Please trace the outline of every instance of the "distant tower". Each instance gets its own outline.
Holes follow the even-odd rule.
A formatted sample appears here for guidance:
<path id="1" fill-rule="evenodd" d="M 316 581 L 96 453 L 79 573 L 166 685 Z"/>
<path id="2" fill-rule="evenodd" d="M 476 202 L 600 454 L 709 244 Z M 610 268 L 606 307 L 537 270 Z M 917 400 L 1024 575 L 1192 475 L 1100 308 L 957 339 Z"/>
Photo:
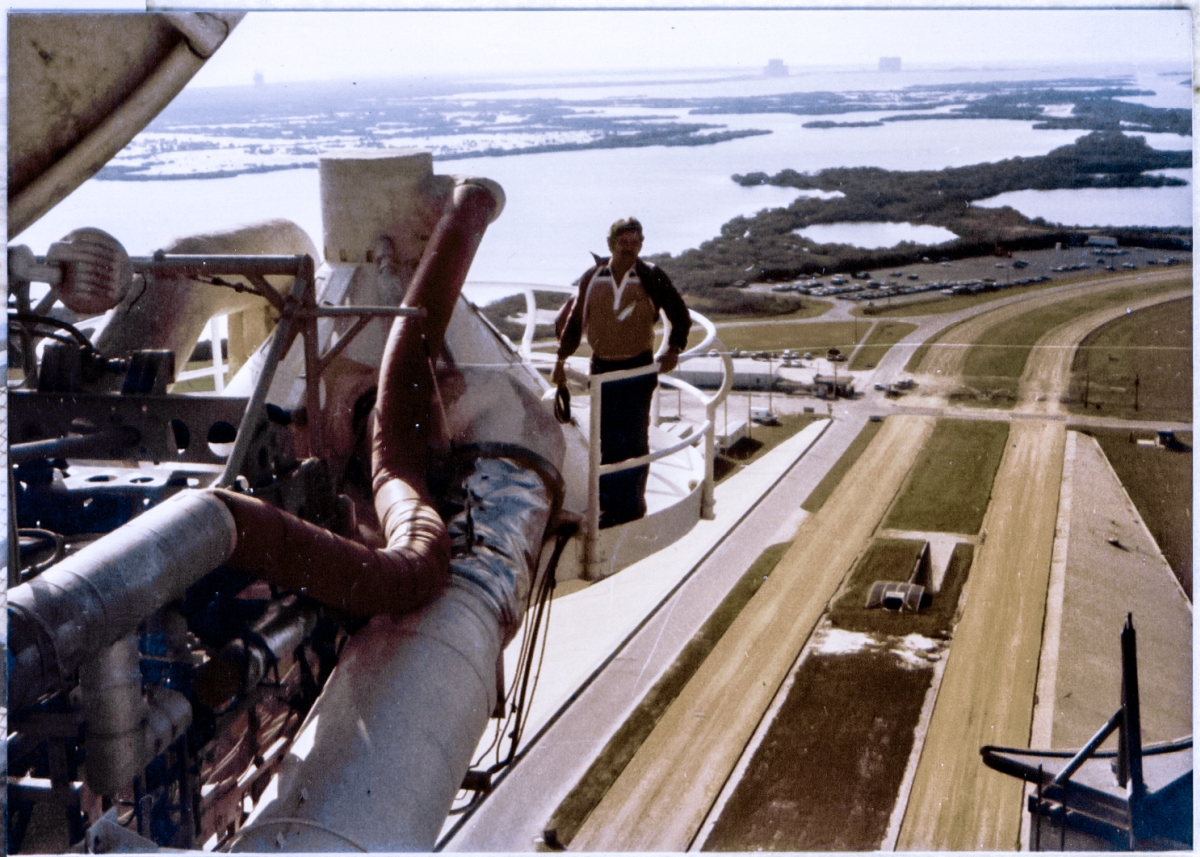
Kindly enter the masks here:
<path id="1" fill-rule="evenodd" d="M 767 65 L 764 69 L 764 75 L 770 77 L 786 77 L 789 73 L 788 67 L 784 63 L 782 59 L 770 59 Z"/>
<path id="2" fill-rule="evenodd" d="M 253 84 L 256 86 L 263 86 L 265 83 L 265 78 L 263 72 L 259 70 L 254 72 L 253 79 Z"/>
<path id="3" fill-rule="evenodd" d="M 881 57 L 879 60 L 879 71 L 884 72 L 897 72 L 901 71 L 901 57 Z"/>

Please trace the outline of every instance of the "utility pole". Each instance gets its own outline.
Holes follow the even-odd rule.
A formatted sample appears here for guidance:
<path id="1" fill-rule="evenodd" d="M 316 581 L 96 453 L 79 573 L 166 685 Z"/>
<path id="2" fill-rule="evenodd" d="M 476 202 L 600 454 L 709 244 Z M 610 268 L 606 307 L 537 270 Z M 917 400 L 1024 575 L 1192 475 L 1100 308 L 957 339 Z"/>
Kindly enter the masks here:
<path id="1" fill-rule="evenodd" d="M 774 380 L 773 371 L 773 352 L 768 352 L 768 410 L 768 414 L 773 413 L 773 384 Z"/>
<path id="2" fill-rule="evenodd" d="M 1134 407 L 1135 411 L 1139 411 L 1140 374 L 1135 374 L 1135 381 L 1134 385 L 1135 393 L 1135 398 Z"/>

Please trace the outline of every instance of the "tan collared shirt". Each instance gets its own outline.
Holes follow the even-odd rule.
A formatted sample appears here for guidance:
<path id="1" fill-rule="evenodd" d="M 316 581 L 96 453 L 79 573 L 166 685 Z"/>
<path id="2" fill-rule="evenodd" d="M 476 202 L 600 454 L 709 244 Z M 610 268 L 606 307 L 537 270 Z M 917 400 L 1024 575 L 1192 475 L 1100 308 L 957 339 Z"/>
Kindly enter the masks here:
<path id="1" fill-rule="evenodd" d="M 615 282 L 610 266 L 604 265 L 597 270 L 588 289 L 583 321 L 588 341 L 595 355 L 605 360 L 624 360 L 653 349 L 654 341 L 654 325 L 658 315 L 655 306 L 643 286 L 635 266 L 631 267 L 619 284 Z"/>

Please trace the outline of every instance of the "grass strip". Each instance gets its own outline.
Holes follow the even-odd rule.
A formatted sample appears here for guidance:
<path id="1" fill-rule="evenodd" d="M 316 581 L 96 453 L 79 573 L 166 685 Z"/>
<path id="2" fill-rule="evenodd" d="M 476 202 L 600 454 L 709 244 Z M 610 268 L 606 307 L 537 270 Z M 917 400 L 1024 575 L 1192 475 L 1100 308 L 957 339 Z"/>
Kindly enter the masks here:
<path id="1" fill-rule="evenodd" d="M 1095 437 L 1146 525 L 1188 596 L 1192 598 L 1193 527 L 1192 522 L 1193 475 L 1192 432 L 1178 432 L 1177 436 L 1184 446 L 1174 451 L 1154 445 L 1137 444 L 1136 440 L 1156 438 L 1153 430 L 1135 430 L 1068 427 Z"/>
<path id="2" fill-rule="evenodd" d="M 779 543 L 764 550 L 683 649 L 675 661 L 649 691 L 607 744 L 588 770 L 555 811 L 546 827 L 556 829 L 559 841 L 568 845 L 586 819 L 630 761 L 671 703 L 678 695 L 742 610 L 765 581 L 791 544 Z"/>
<path id="3" fill-rule="evenodd" d="M 882 609 L 866 609 L 864 605 L 874 583 L 880 580 L 905 580 L 924 542 L 916 540 L 875 539 L 853 569 L 844 589 L 831 607 L 829 619 L 834 626 L 853 632 L 884 634 L 898 636 L 915 633 L 931 638 L 948 639 L 952 633 L 958 604 L 973 558 L 973 544 L 962 542 L 954 547 L 939 592 L 933 595 L 930 605 L 917 613 L 904 613 Z"/>
<path id="4" fill-rule="evenodd" d="M 939 420 L 912 469 L 911 475 L 886 519 L 885 527 L 906 530 L 972 534 L 979 531 L 990 497 L 992 484 L 1009 432 L 1009 425 L 1004 422 L 944 419 Z"/>
<path id="5" fill-rule="evenodd" d="M 800 506 L 809 513 L 816 513 L 833 493 L 842 479 L 866 449 L 882 427 L 883 422 L 868 422 L 825 476 Z"/>
<path id="6" fill-rule="evenodd" d="M 882 845 L 912 747 L 922 705 L 934 673 L 933 667 L 914 668 L 902 663 L 897 655 L 885 649 L 833 655 L 815 654 L 807 657 L 798 669 L 792 687 L 703 846 L 703 851 L 876 851 Z"/>
<path id="7" fill-rule="evenodd" d="M 875 324 L 863 344 L 859 347 L 849 365 L 850 370 L 863 370 L 874 368 L 894 345 L 911 332 L 917 329 L 917 325 L 905 322 L 886 321 Z"/>
<path id="8" fill-rule="evenodd" d="M 905 664 L 882 643 L 852 654 L 810 654 L 799 666 L 792 687 L 704 845 L 703 851 L 789 850 L 872 851 L 882 846 L 933 670 Z M 876 579 L 893 577 L 897 567 L 909 571 L 924 542 L 913 540 L 880 539 L 874 542 L 852 572 L 849 583 L 832 605 L 829 619 L 836 628 L 879 635 L 875 639 L 884 641 L 912 634 L 947 640 L 952 634 L 960 597 L 973 557 L 973 545 L 964 542 L 955 547 L 941 588 L 929 607 L 916 614 L 864 609 L 866 596 Z"/>
<path id="9" fill-rule="evenodd" d="M 1190 297 L 1145 308 L 1106 323 L 1085 337 L 1076 352 L 1072 366 L 1068 409 L 1074 413 L 1103 412 L 1106 416 L 1130 419 L 1150 419 L 1190 422 L 1192 418 L 1192 301 Z"/>

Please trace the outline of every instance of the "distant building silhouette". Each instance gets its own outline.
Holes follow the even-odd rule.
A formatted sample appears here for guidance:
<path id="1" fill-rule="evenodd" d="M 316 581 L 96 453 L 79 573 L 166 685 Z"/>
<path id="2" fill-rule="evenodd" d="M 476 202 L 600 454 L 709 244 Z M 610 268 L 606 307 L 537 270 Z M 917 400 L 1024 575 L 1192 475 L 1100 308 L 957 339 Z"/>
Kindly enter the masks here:
<path id="1" fill-rule="evenodd" d="M 265 81 L 264 75 L 262 71 L 255 71 L 253 77 L 253 82 L 255 86 L 260 86 L 264 85 Z"/>
<path id="2" fill-rule="evenodd" d="M 879 71 L 884 72 L 899 72 L 901 69 L 901 57 L 881 57 L 879 60 Z"/>
<path id="3" fill-rule="evenodd" d="M 767 65 L 764 69 L 764 75 L 770 77 L 784 77 L 789 75 L 788 67 L 784 63 L 782 59 L 770 59 Z"/>

